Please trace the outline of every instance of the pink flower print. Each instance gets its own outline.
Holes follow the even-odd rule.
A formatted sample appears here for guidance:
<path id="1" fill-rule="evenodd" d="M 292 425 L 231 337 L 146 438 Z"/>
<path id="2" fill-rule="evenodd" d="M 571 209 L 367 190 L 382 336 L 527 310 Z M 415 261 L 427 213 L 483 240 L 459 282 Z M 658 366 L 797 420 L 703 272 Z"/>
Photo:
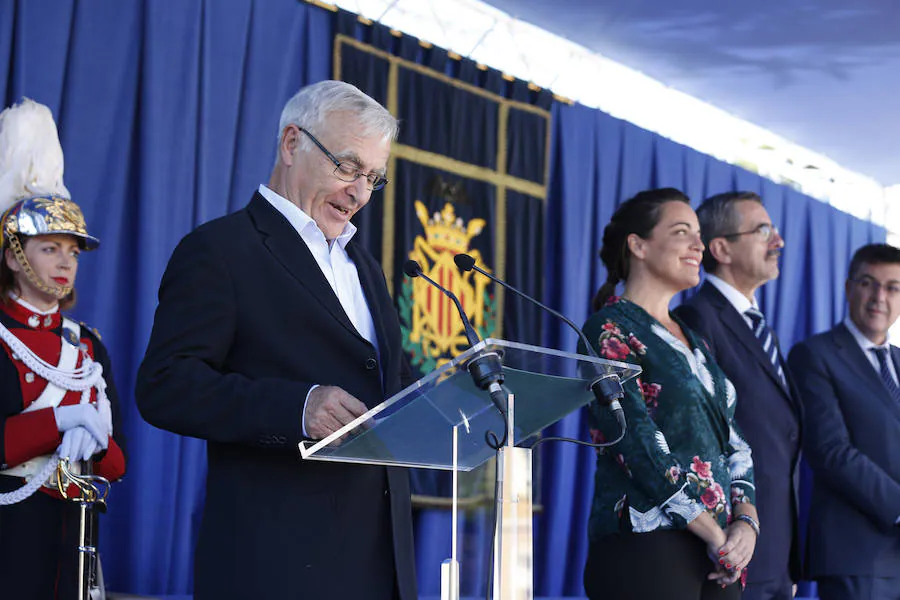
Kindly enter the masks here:
<path id="1" fill-rule="evenodd" d="M 703 461 L 696 455 L 692 460 L 691 469 L 700 479 L 708 481 L 713 481 L 711 470 L 711 463 Z"/>
<path id="2" fill-rule="evenodd" d="M 619 296 L 613 295 L 608 298 L 605 304 L 605 306 L 610 306 L 620 301 L 621 297 Z"/>
<path id="3" fill-rule="evenodd" d="M 627 357 L 630 353 L 629 347 L 619 339 L 614 337 L 609 337 L 602 340 L 601 344 L 600 353 L 602 357 L 612 360 L 621 360 Z"/>
<path id="4" fill-rule="evenodd" d="M 668 481 L 672 484 L 676 484 L 681 476 L 681 470 L 678 465 L 674 465 L 666 471 L 666 477 Z"/>
<path id="5" fill-rule="evenodd" d="M 621 331 L 616 324 L 608 320 L 602 327 L 604 331 L 617 336 L 621 336 Z"/>
<path id="6" fill-rule="evenodd" d="M 591 438 L 591 442 L 595 444 L 601 444 L 606 442 L 606 438 L 600 430 L 592 428 L 590 428 L 589 433 Z M 599 456 L 605 454 L 606 449 L 601 447 L 597 448 L 594 448 L 596 455 Z"/>
<path id="7" fill-rule="evenodd" d="M 731 489 L 731 504 L 737 504 L 750 501 L 745 495 L 743 488 L 733 486 Z"/>
<path id="8" fill-rule="evenodd" d="M 641 355 L 646 354 L 646 346 L 632 334 L 630 333 L 628 337 L 628 344 L 636 354 Z"/>
<path id="9" fill-rule="evenodd" d="M 714 483 L 708 487 L 701 496 L 701 500 L 708 510 L 715 511 L 719 506 L 719 505 L 724 503 L 725 497 L 724 491 L 718 483 Z"/>
<path id="10" fill-rule="evenodd" d="M 658 406 L 658 397 L 661 390 L 661 385 L 657 383 L 648 383 L 638 382 L 642 391 L 647 408 L 652 413 Z"/>
<path id="11" fill-rule="evenodd" d="M 633 476 L 632 472 L 629 467 L 625 461 L 624 456 L 620 453 L 615 456 L 615 459 L 626 475 L 627 477 L 632 478 Z"/>

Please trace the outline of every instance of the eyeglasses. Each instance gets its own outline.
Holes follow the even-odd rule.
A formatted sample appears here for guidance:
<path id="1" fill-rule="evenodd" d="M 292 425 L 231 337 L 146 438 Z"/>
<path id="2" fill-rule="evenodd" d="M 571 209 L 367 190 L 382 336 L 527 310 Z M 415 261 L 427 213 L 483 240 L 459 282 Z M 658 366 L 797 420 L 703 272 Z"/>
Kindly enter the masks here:
<path id="1" fill-rule="evenodd" d="M 866 275 L 856 279 L 850 279 L 849 281 L 857 284 L 861 290 L 867 292 L 871 291 L 877 295 L 883 288 L 887 296 L 895 297 L 900 293 L 900 283 L 894 281 L 883 284 L 870 276 Z"/>
<path id="2" fill-rule="evenodd" d="M 731 238 L 745 235 L 756 234 L 764 241 L 768 242 L 773 236 L 778 234 L 779 232 L 778 228 L 773 225 L 764 223 L 753 229 L 748 231 L 732 233 L 730 234 L 724 234 L 717 237 Z"/>
<path id="3" fill-rule="evenodd" d="M 354 182 L 361 176 L 366 178 L 369 191 L 376 191 L 381 189 L 388 183 L 388 179 L 374 172 L 366 173 L 359 169 L 355 163 L 347 161 L 340 161 L 329 151 L 307 130 L 298 126 L 299 131 L 307 135 L 310 139 L 328 158 L 335 166 L 334 175 L 339 179 L 346 182 Z"/>

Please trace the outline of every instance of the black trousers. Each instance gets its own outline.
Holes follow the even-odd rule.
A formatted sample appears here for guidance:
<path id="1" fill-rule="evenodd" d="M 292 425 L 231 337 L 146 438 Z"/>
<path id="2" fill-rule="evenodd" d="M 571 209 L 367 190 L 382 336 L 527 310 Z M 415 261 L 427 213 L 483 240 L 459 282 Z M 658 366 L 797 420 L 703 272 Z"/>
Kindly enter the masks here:
<path id="1" fill-rule="evenodd" d="M 39 491 L 22 503 L 0 507 L 0 598 L 47 600 L 64 600 L 77 598 L 77 571 L 79 511 L 77 503 L 54 498 Z M 0 476 L 0 492 L 12 491 L 22 485 L 22 480 L 16 477 Z"/>
<path id="2" fill-rule="evenodd" d="M 584 585 L 588 597 L 592 600 L 737 600 L 742 596 L 740 582 L 723 589 L 718 583 L 707 580 L 707 576 L 715 569 L 712 561 L 707 557 L 705 543 L 687 530 L 658 530 L 650 533 L 624 533 L 611 535 L 590 546 L 584 574 Z"/>

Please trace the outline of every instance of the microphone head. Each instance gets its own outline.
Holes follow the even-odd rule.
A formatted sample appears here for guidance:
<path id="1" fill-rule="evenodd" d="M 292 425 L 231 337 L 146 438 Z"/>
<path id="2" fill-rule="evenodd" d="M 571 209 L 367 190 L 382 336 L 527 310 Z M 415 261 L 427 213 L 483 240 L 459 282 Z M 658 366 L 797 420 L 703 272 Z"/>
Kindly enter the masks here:
<path id="1" fill-rule="evenodd" d="M 418 277 L 422 273 L 422 269 L 418 262 L 414 260 L 407 260 L 404 265 L 403 270 L 406 275 L 412 278 Z"/>
<path id="2" fill-rule="evenodd" d="M 467 272 L 472 270 L 475 264 L 475 259 L 469 255 L 464 253 L 462 254 L 456 254 L 454 257 L 454 261 L 458 268 L 462 270 Z"/>

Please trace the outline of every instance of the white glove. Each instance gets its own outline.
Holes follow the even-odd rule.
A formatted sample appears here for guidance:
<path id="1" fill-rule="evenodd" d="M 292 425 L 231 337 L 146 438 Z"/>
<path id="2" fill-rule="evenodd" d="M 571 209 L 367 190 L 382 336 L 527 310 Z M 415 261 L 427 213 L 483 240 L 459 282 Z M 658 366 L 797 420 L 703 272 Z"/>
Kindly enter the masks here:
<path id="1" fill-rule="evenodd" d="M 111 403 L 107 398 L 101 397 L 97 404 L 97 410 L 105 427 L 108 437 L 111 437 L 113 433 L 113 428 L 111 407 Z"/>
<path id="2" fill-rule="evenodd" d="M 99 447 L 97 441 L 94 437 L 86 428 L 78 426 L 66 431 L 63 436 L 62 442 L 59 448 L 59 454 L 60 458 L 68 458 L 72 461 L 83 460 L 88 460 L 98 451 Z"/>
<path id="3" fill-rule="evenodd" d="M 82 427 L 93 436 L 100 448 L 108 448 L 108 432 L 112 427 L 105 422 L 103 417 L 94 405 L 87 403 L 74 405 L 60 406 L 54 408 L 54 413 L 59 431 L 64 433 L 77 427 Z"/>

